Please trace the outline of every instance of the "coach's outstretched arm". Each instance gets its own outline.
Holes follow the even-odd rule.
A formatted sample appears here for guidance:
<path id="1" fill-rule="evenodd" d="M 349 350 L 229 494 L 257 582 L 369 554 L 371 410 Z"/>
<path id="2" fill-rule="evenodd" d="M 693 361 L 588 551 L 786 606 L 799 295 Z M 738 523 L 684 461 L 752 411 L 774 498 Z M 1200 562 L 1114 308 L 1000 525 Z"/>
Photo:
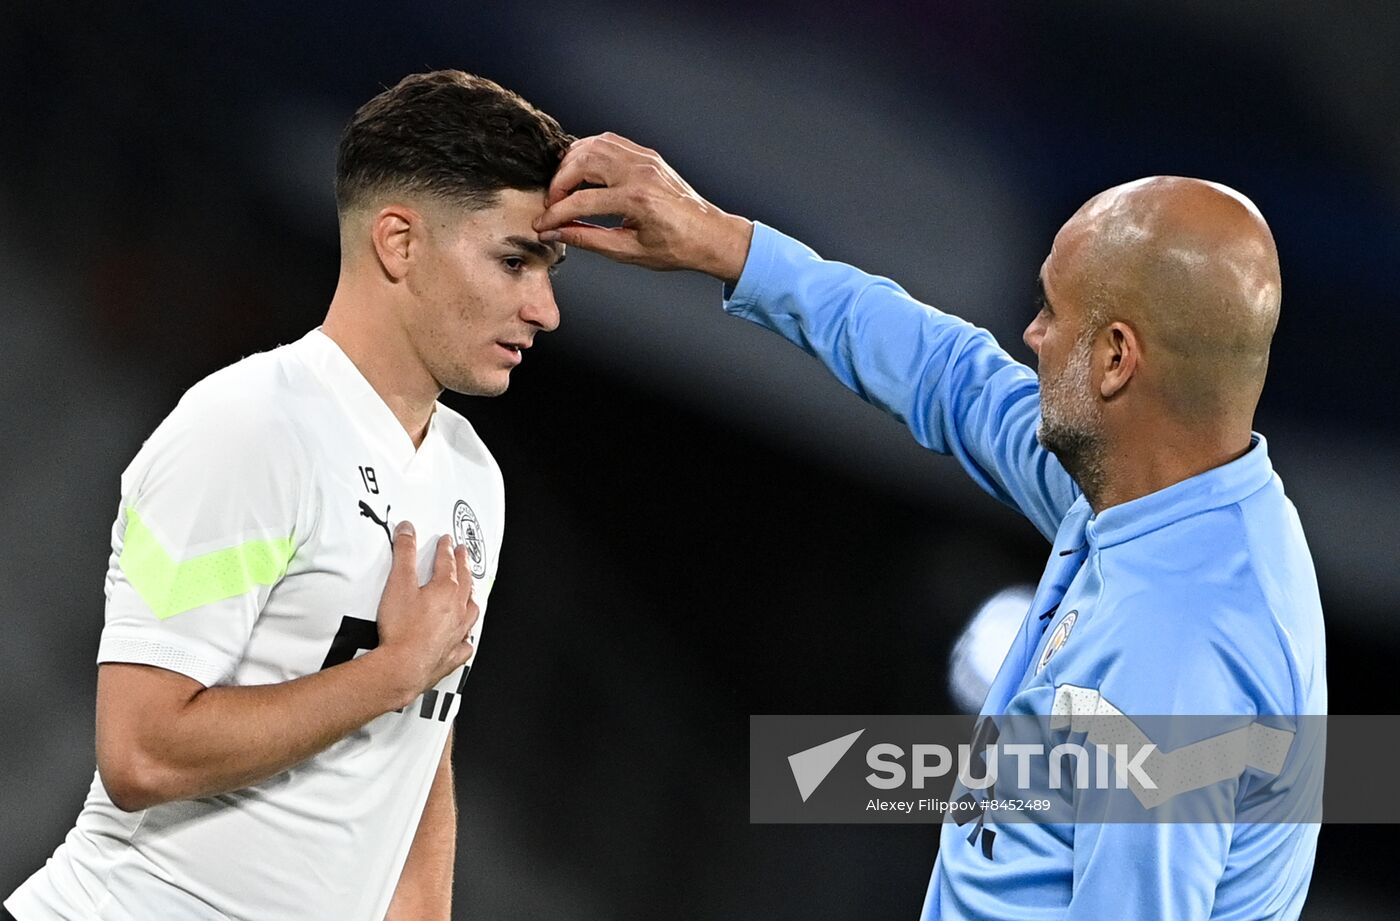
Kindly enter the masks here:
<path id="1" fill-rule="evenodd" d="M 653 151 L 610 133 L 577 141 L 562 162 L 549 190 L 548 209 L 535 224 L 543 240 L 559 240 L 624 262 L 660 270 L 693 269 L 726 282 L 726 310 L 776 332 L 821 360 L 845 386 L 903 421 L 922 445 L 955 457 L 982 488 L 1024 513 L 1050 539 L 1080 491 L 1055 457 L 1038 443 L 1039 387 L 1035 373 L 1006 354 L 986 331 L 913 300 L 899 285 L 841 263 L 824 260 L 806 246 L 767 227 L 727 213 L 705 201 Z M 597 227 L 581 220 L 592 215 L 621 215 L 621 227 Z"/>

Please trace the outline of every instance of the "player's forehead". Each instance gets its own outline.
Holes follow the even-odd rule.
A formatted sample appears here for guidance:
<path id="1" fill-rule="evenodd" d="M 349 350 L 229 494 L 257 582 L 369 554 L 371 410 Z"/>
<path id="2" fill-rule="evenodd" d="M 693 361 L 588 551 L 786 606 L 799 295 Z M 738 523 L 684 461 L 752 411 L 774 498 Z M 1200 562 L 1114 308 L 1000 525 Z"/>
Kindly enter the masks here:
<path id="1" fill-rule="evenodd" d="M 485 208 L 474 209 L 461 215 L 459 228 L 463 235 L 471 237 L 478 243 L 498 247 L 508 247 L 553 263 L 563 260 L 565 248 L 562 243 L 543 243 L 534 229 L 534 221 L 545 209 L 545 191 L 506 189 L 498 193 L 496 202 Z"/>

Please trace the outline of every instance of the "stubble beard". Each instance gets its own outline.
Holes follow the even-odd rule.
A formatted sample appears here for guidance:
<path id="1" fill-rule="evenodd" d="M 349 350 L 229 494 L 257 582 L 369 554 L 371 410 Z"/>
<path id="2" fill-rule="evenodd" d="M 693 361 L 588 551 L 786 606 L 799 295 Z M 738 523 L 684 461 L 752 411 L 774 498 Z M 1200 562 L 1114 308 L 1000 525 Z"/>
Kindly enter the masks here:
<path id="1" fill-rule="evenodd" d="M 1091 376 L 1092 334 L 1086 333 L 1076 342 L 1063 370 L 1052 380 L 1042 378 L 1040 396 L 1042 416 L 1037 436 L 1041 445 L 1054 454 L 1092 503 L 1102 492 L 1105 477 L 1104 458 L 1104 439 L 1099 408 L 1091 393 Z"/>
<path id="2" fill-rule="evenodd" d="M 478 344 L 464 348 L 461 341 L 474 342 L 478 332 L 468 325 L 464 332 L 449 332 L 445 329 L 430 327 L 424 331 L 420 353 L 439 386 L 445 390 L 468 396 L 495 397 L 505 393 L 509 386 L 510 370 L 502 368 L 500 373 L 489 367 L 491 360 L 479 354 L 490 349 L 488 345 Z"/>
<path id="3" fill-rule="evenodd" d="M 442 381 L 444 389 L 463 395 L 481 397 L 495 397 L 503 395 L 509 387 L 509 375 L 498 380 L 469 367 L 458 367 Z"/>

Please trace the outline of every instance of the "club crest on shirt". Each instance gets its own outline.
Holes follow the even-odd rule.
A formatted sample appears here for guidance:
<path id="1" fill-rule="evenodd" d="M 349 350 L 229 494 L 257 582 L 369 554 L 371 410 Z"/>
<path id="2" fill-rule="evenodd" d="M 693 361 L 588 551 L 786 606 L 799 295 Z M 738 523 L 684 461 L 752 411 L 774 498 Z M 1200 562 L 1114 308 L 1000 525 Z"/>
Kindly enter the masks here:
<path id="1" fill-rule="evenodd" d="M 1064 646 L 1077 619 L 1077 610 L 1071 610 L 1057 626 L 1051 636 L 1039 661 L 1036 671 L 1038 673 L 1045 668 L 1050 658 Z"/>
<path id="2" fill-rule="evenodd" d="M 465 546 L 468 553 L 471 571 L 474 578 L 479 579 L 484 578 L 486 572 L 485 555 L 485 547 L 478 518 L 466 500 L 458 500 L 454 506 L 453 517 L 453 535 L 456 543 Z"/>

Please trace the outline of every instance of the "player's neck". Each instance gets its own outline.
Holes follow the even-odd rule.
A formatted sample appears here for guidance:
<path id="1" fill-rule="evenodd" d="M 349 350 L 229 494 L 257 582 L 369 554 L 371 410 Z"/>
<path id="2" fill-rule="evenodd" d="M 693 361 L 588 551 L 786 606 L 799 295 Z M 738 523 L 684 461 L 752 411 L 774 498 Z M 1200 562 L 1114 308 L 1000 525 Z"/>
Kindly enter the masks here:
<path id="1" fill-rule="evenodd" d="M 1163 425 L 1154 427 L 1149 438 L 1141 431 L 1114 444 L 1112 439 L 1104 460 L 1102 482 L 1089 501 L 1096 514 L 1107 508 L 1145 496 L 1235 460 L 1248 451 L 1252 434 L 1247 426 L 1239 431 L 1196 431 Z"/>
<path id="2" fill-rule="evenodd" d="M 423 441 L 441 388 L 425 367 L 402 327 L 383 305 L 370 303 L 368 298 L 356 294 L 354 286 L 342 275 L 321 330 L 337 344 L 361 373 L 402 425 L 416 449 Z"/>

